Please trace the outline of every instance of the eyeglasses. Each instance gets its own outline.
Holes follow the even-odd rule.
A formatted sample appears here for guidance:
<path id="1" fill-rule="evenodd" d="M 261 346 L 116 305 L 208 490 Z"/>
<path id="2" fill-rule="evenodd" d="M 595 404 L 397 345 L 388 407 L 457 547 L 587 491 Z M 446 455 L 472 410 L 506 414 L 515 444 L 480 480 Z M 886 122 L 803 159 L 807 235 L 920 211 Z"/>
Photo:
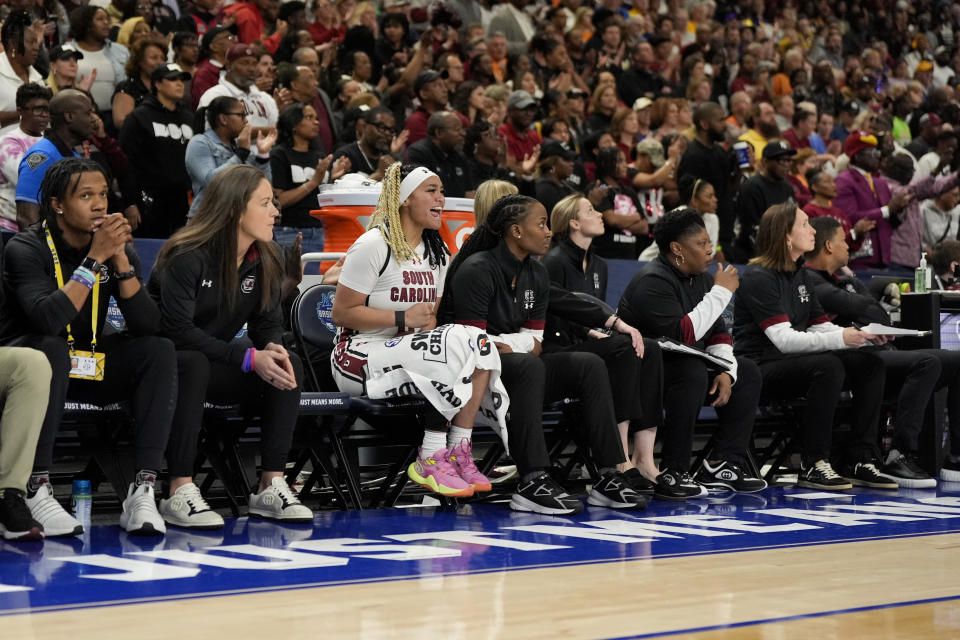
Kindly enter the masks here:
<path id="1" fill-rule="evenodd" d="M 370 123 L 373 127 L 377 129 L 381 133 L 386 135 L 395 133 L 393 127 L 381 123 Z"/>
<path id="2" fill-rule="evenodd" d="M 238 116 L 242 118 L 246 119 L 247 115 L 245 112 L 226 112 L 222 115 L 234 116 Z"/>

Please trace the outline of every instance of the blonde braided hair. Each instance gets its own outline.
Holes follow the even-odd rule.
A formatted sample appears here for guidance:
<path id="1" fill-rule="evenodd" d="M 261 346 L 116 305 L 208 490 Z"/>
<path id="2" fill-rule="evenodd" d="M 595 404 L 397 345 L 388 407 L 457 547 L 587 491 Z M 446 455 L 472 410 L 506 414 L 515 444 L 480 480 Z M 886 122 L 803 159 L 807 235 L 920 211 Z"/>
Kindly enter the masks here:
<path id="1" fill-rule="evenodd" d="M 379 228 L 392 253 L 392 257 L 399 263 L 417 258 L 415 248 L 410 245 L 404 233 L 400 217 L 400 186 L 403 179 L 414 167 L 404 165 L 400 162 L 395 162 L 386 169 L 382 183 L 382 190 L 373 214 L 367 226 L 367 230 Z M 446 263 L 446 255 L 450 254 L 436 230 L 424 229 L 423 236 L 426 257 L 432 266 Z"/>

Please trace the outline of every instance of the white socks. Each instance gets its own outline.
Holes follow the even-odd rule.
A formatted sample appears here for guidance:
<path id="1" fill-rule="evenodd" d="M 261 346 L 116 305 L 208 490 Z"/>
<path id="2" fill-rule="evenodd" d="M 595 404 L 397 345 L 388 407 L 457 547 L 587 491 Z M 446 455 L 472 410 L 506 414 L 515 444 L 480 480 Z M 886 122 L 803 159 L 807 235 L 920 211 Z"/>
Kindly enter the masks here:
<path id="1" fill-rule="evenodd" d="M 472 429 L 466 429 L 451 425 L 448 431 L 446 441 L 448 450 L 451 450 L 460 445 L 461 441 L 466 438 L 469 442 L 472 438 Z"/>
<path id="2" fill-rule="evenodd" d="M 447 434 L 444 432 L 425 430 L 421 447 L 421 456 L 424 458 L 432 456 L 438 451 L 446 447 L 446 440 Z"/>

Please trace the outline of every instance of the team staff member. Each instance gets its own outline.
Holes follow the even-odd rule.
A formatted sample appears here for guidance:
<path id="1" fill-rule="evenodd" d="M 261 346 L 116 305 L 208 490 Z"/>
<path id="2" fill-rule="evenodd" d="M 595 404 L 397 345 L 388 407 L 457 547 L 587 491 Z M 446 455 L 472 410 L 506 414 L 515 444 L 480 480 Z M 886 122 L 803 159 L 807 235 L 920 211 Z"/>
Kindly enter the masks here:
<path id="1" fill-rule="evenodd" d="M 659 347 L 654 340 L 645 340 L 635 328 L 617 316 L 606 314 L 597 304 L 587 304 L 572 292 L 583 293 L 605 301 L 607 282 L 607 262 L 594 253 L 592 240 L 604 233 L 603 217 L 584 196 L 578 194 L 562 198 L 553 209 L 551 217 L 552 248 L 541 260 L 550 275 L 551 284 L 543 346 L 545 352 L 566 351 L 595 353 L 604 359 L 611 384 L 615 413 L 625 455 L 629 458 L 628 439 L 631 422 L 640 430 L 635 438 L 635 458 L 653 466 L 653 444 L 662 413 L 662 358 Z M 620 469 L 638 492 L 653 493 L 654 483 L 644 477 L 629 460 Z"/>
<path id="2" fill-rule="evenodd" d="M 42 183 L 41 222 L 16 235 L 6 246 L 4 280 L 7 296 L 0 324 L 0 339 L 14 346 L 29 346 L 44 352 L 53 370 L 49 400 L 28 486 L 27 505 L 48 536 L 81 534 L 83 526 L 57 503 L 49 483 L 54 444 L 66 398 L 102 403 L 132 399 L 137 474 L 124 501 L 119 524 L 132 534 L 152 535 L 166 532 L 155 503 L 154 486 L 170 431 L 176 396 L 176 356 L 171 341 L 153 335 L 159 326 L 159 311 L 139 281 L 140 262 L 132 247 L 130 226 L 121 213 L 107 214 L 108 184 L 102 167 L 90 159 L 69 158 L 58 161 L 49 168 Z M 126 332 L 104 336 L 102 332 L 111 296 L 116 300 L 126 322 Z"/>
<path id="3" fill-rule="evenodd" d="M 440 425 L 427 424 L 417 460 L 407 470 L 412 481 L 442 495 L 465 496 L 492 488 L 489 480 L 478 470 L 472 458 L 472 429 L 481 412 L 490 426 L 502 431 L 509 402 L 500 379 L 500 360 L 485 334 L 475 328 L 452 325 L 437 326 L 435 308 L 443 293 L 448 253 L 438 231 L 445 199 L 441 179 L 429 169 L 394 163 L 386 170 L 382 191 L 368 230 L 350 247 L 338 283 L 332 316 L 339 329 L 332 357 L 333 376 L 341 391 L 378 398 L 394 396 L 412 383 L 443 418 Z M 442 424 L 450 420 L 449 430 Z"/>
<path id="4" fill-rule="evenodd" d="M 699 484 L 709 488 L 748 492 L 759 491 L 766 487 L 764 480 L 750 476 L 744 467 L 761 388 L 760 372 L 753 361 L 733 355 L 732 341 L 721 316 L 739 285 L 737 270 L 719 265 L 715 277 L 706 270 L 713 254 L 712 243 L 700 213 L 690 207 L 670 211 L 657 224 L 653 235 L 661 254 L 633 277 L 625 290 L 618 309 L 620 315 L 650 335 L 663 336 L 728 360 L 731 365 L 724 371 L 695 356 L 670 353 L 664 355 L 664 403 L 666 412 L 662 434 L 662 473 L 656 478 L 658 486 L 684 489 Z M 688 474 L 695 422 L 705 398 L 717 411 L 719 421 L 716 437 L 716 447 L 691 481 Z"/>
<path id="5" fill-rule="evenodd" d="M 280 303 L 281 251 L 273 241 L 273 226 L 280 215 L 273 203 L 273 190 L 262 171 L 246 165 L 234 165 L 218 173 L 206 188 L 204 200 L 190 223 L 172 236 L 160 251 L 150 282 L 150 290 L 160 307 L 162 332 L 171 338 L 178 349 L 179 391 L 175 420 L 179 428 L 170 440 L 167 456 L 170 473 L 170 498 L 162 501 L 160 510 L 167 523 L 190 528 L 215 528 L 223 526 L 223 518 L 209 508 L 192 478 L 204 401 L 240 403 L 262 415 L 261 440 L 261 476 L 257 492 L 249 496 L 249 515 L 298 524 L 311 521 L 313 513 L 294 496 L 283 476 L 299 406 L 302 366 L 298 358 L 283 349 Z M 252 345 L 233 339 L 246 323 Z"/>
<path id="6" fill-rule="evenodd" d="M 887 369 L 887 389 L 898 389 L 892 448 L 880 469 L 882 473 L 895 479 L 899 486 L 909 488 L 934 488 L 937 481 L 924 471 L 918 461 L 919 437 L 926 408 L 934 391 L 948 388 L 948 407 L 951 426 L 960 426 L 960 353 L 943 349 L 898 350 L 892 344 L 878 352 Z M 839 270 L 848 264 L 849 256 L 844 227 L 834 217 L 812 219 L 811 224 L 817 231 L 815 249 L 807 254 L 805 266 L 812 286 L 825 310 L 834 317 L 834 322 L 840 326 L 863 325 L 875 322 L 889 326 L 892 322 L 887 312 L 859 279 L 842 275 Z"/>
<path id="7" fill-rule="evenodd" d="M 550 281 L 545 267 L 532 257 L 548 252 L 551 234 L 543 205 L 527 196 L 509 195 L 498 200 L 483 223 L 464 244 L 450 268 L 443 302 L 444 317 L 485 330 L 501 355 L 504 383 L 511 398 L 510 421 L 511 453 L 522 475 L 519 490 L 511 499 L 511 509 L 558 515 L 574 514 L 583 508 L 580 500 L 567 494 L 545 471 L 551 465 L 540 423 L 544 401 L 577 396 L 582 404 L 582 423 L 602 475 L 587 499 L 591 505 L 631 509 L 646 507 L 646 498 L 635 491 L 617 468 L 626 461 L 619 441 L 609 383 L 602 359 L 594 353 L 559 352 L 541 355 Z"/>
<path id="8" fill-rule="evenodd" d="M 882 339 L 852 327 L 842 328 L 830 322 L 819 302 L 805 270 L 798 268 L 798 260 L 815 246 L 815 232 L 809 224 L 807 215 L 791 201 L 769 208 L 760 220 L 756 246 L 757 256 L 753 258 L 741 281 L 734 306 L 734 350 L 737 356 L 750 358 L 757 362 L 763 379 L 763 400 L 791 400 L 804 396 L 806 403 L 801 420 L 802 434 L 800 486 L 828 490 L 850 489 L 853 483 L 876 488 L 897 488 L 897 484 L 876 469 L 879 420 L 885 372 L 882 360 L 875 353 L 854 349 Z M 835 411 L 840 394 L 845 387 L 853 392 L 853 431 L 846 445 L 843 477 L 835 471 L 829 459 Z"/>

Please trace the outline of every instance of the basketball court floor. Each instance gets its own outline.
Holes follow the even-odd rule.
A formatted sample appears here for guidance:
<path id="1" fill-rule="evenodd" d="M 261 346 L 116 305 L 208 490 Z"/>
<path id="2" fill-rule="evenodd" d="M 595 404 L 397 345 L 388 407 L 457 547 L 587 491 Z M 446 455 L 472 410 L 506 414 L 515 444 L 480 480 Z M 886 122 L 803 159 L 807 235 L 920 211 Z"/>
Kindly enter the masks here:
<path id="1" fill-rule="evenodd" d="M 0 636 L 14 640 L 112 638 L 262 638 L 270 640 L 309 638 L 636 638 L 759 639 L 960 638 L 960 485 L 943 484 L 936 490 L 831 494 L 793 488 L 772 488 L 755 495 L 720 494 L 686 503 L 652 502 L 647 511 L 631 514 L 591 506 L 575 520 L 517 513 L 500 504 L 465 505 L 450 510 L 424 507 L 358 512 L 321 512 L 311 525 L 285 526 L 245 518 L 229 519 L 223 532 L 205 533 L 170 529 L 164 539 L 130 538 L 115 526 L 96 526 L 81 538 L 0 545 Z"/>

